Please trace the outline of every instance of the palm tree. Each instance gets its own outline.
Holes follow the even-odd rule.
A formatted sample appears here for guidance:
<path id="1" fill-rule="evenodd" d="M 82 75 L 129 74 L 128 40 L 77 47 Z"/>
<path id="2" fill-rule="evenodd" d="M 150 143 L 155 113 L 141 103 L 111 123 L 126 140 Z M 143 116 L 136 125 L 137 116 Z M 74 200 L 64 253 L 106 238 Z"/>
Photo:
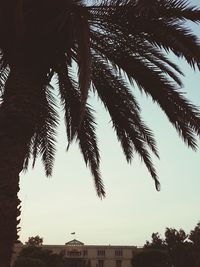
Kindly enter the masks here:
<path id="1" fill-rule="evenodd" d="M 96 92 L 110 115 L 113 126 L 126 158 L 130 163 L 134 153 L 139 154 L 159 189 L 159 184 L 157 175 L 151 159 L 151 152 L 158 156 L 156 144 L 152 132 L 144 123 L 140 114 L 140 108 L 130 88 L 129 84 L 137 84 L 138 88 L 149 96 L 159 105 L 185 142 L 190 147 L 195 150 L 197 146 L 196 139 L 200 134 L 200 111 L 184 97 L 180 90 L 182 83 L 180 77 L 182 73 L 179 67 L 167 57 L 167 53 L 171 51 L 178 57 L 184 58 L 192 68 L 199 70 L 200 66 L 200 48 L 198 39 L 184 21 L 200 22 L 200 9 L 190 5 L 184 0 L 109 0 L 96 1 L 92 4 L 79 0 L 44 0 L 40 1 L 26 0 L 0 0 L 0 47 L 1 51 L 0 70 L 1 103 L 0 110 L 0 252 L 0 267 L 9 267 L 13 244 L 17 237 L 17 227 L 19 222 L 20 208 L 20 202 L 17 196 L 19 188 L 19 173 L 28 167 L 29 161 L 33 158 L 33 167 L 37 158 L 40 154 L 48 177 L 52 172 L 55 150 L 56 127 L 58 120 L 54 90 L 50 84 L 53 75 L 57 80 L 60 102 L 64 109 L 67 135 L 69 147 L 73 140 L 77 140 L 86 163 L 91 169 L 98 197 L 106 196 L 99 168 L 100 159 L 95 130 L 96 125 L 92 107 L 87 103 L 87 99 L 89 90 Z M 72 70 L 75 64 L 78 68 L 77 73 Z"/>

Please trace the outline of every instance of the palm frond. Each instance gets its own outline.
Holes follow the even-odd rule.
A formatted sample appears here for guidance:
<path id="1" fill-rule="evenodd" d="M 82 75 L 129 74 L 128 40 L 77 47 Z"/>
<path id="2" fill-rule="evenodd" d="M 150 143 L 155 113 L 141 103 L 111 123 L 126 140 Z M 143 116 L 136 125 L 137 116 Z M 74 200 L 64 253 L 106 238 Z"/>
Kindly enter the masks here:
<path id="1" fill-rule="evenodd" d="M 126 40 L 137 40 L 139 38 L 145 42 L 147 41 L 155 47 L 164 48 L 167 52 L 171 50 L 176 56 L 185 58 L 189 64 L 193 67 L 197 66 L 199 69 L 200 53 L 199 40 L 195 34 L 184 24 L 176 18 L 164 18 L 158 15 L 152 18 L 137 15 L 135 1 L 121 1 L 122 5 L 116 7 L 110 10 L 91 12 L 90 21 L 94 23 L 95 27 L 92 29 L 97 32 L 103 33 L 109 37 L 108 47 L 113 41 L 113 37 L 118 36 L 118 40 L 122 51 L 123 51 L 123 46 L 120 40 L 123 40 L 123 36 L 127 36 Z M 164 1 L 155 1 L 159 7 Z M 131 42 L 129 41 L 128 46 Z"/>
<path id="2" fill-rule="evenodd" d="M 1 66 L 0 69 L 0 89 L 1 95 L 3 94 L 5 86 L 5 83 L 7 79 L 9 74 L 9 70 L 7 66 L 3 67 L 5 66 Z"/>
<path id="3" fill-rule="evenodd" d="M 167 23 L 162 23 L 152 22 L 145 31 L 149 33 L 145 36 L 148 41 L 153 44 L 159 46 L 157 47 L 163 48 L 167 51 L 172 51 L 177 57 L 181 57 L 185 59 L 189 63 L 191 67 L 200 69 L 200 48 L 198 39 L 192 32 L 189 28 L 183 27 L 180 24 L 171 22 Z M 150 30 L 150 28 L 153 29 L 154 30 Z M 160 31 L 162 28 L 162 32 Z"/>
<path id="4" fill-rule="evenodd" d="M 32 153 L 32 144 L 33 146 L 32 142 L 32 138 L 31 140 L 27 145 L 27 149 L 24 159 L 23 166 L 23 170 L 24 172 L 28 171 L 29 164 L 31 159 Z"/>
<path id="5" fill-rule="evenodd" d="M 200 136 L 200 110 L 186 99 L 179 89 L 182 85 L 181 76 L 184 72 L 166 56 L 172 51 L 176 57 L 185 59 L 192 68 L 200 70 L 200 44 L 198 36 L 192 31 L 192 27 L 184 22 L 190 21 L 200 23 L 200 9 L 184 0 L 106 0 L 89 2 L 81 0 L 57 1 L 41 1 L 38 9 L 38 1 L 30 1 L 18 0 L 16 1 L 3 1 L 0 10 L 0 90 L 4 92 L 4 85 L 11 69 L 17 70 L 21 65 L 34 67 L 28 73 L 33 83 L 39 74 L 40 84 L 45 84 L 49 83 L 55 72 L 57 76 L 61 102 L 64 109 L 67 132 L 68 146 L 75 139 L 78 143 L 86 164 L 89 166 L 94 179 L 97 194 L 101 197 L 105 195 L 104 187 L 99 167 L 100 163 L 100 157 L 95 130 L 96 126 L 92 108 L 87 103 L 88 93 L 91 86 L 91 78 L 93 88 L 98 94 L 111 118 L 113 127 L 120 142 L 127 161 L 131 162 L 135 152 L 140 156 L 151 174 L 158 188 L 159 184 L 156 172 L 151 159 L 151 153 L 158 155 L 156 144 L 152 132 L 143 121 L 140 114 L 140 108 L 129 87 L 132 84 L 137 84 L 138 88 L 147 94 L 158 104 L 189 147 L 196 149 L 197 145 L 196 139 Z M 24 162 L 25 170 L 32 155 L 34 167 L 36 158 L 41 154 L 47 175 L 51 175 L 55 151 L 55 130 L 58 118 L 51 87 L 41 87 L 40 115 L 31 140 L 27 145 L 27 151 Z M 73 61 L 78 65 L 78 73 L 75 79 L 70 71 Z M 35 93 L 30 89 L 28 93 Z"/>
<path id="6" fill-rule="evenodd" d="M 151 160 L 147 147 L 148 147 L 158 156 L 155 140 L 154 139 L 152 133 L 148 128 L 143 122 L 140 117 L 135 99 L 134 98 L 122 80 L 114 76 L 109 68 L 102 59 L 98 57 L 93 55 L 93 65 L 92 79 L 94 87 L 97 91 L 99 96 L 109 113 L 111 117 L 115 131 L 122 146 L 125 155 L 128 162 L 130 162 L 132 158 L 133 154 L 133 150 L 137 152 L 141 157 L 155 181 L 156 186 L 157 190 L 159 188 L 159 184 L 156 172 Z"/>
<path id="7" fill-rule="evenodd" d="M 46 104 L 42 112 L 41 116 L 44 116 L 44 122 L 42 125 L 41 129 L 38 134 L 41 141 L 40 154 L 42 155 L 42 159 L 45 169 L 47 177 L 48 176 L 52 175 L 53 166 L 54 162 L 55 154 L 55 146 L 56 140 L 55 138 L 56 134 L 55 129 L 57 125 L 58 121 L 58 117 L 57 113 L 55 109 L 56 103 L 55 105 L 55 100 L 50 90 L 52 88 L 48 86 L 45 91 L 46 93 L 46 101 L 45 98 Z"/>
<path id="8" fill-rule="evenodd" d="M 9 68 L 4 55 L 3 51 L 0 50 L 0 92 L 2 96 L 4 91 L 6 81 L 8 77 L 9 73 Z"/>
<path id="9" fill-rule="evenodd" d="M 97 139 L 95 133 L 95 127 L 94 118 L 92 114 L 92 110 L 91 108 L 87 108 L 85 112 L 85 116 L 84 116 L 82 124 L 79 130 L 78 131 L 77 139 L 79 143 L 79 146 L 84 157 L 87 166 L 87 164 L 88 164 L 91 170 L 91 172 L 94 178 L 94 181 L 97 194 L 100 198 L 105 197 L 105 193 L 103 181 L 102 181 L 100 172 L 99 167 L 99 163 L 100 159 L 99 152 L 97 145 Z"/>
<path id="10" fill-rule="evenodd" d="M 80 149 L 83 155 L 86 165 L 89 165 L 92 174 L 94 178 L 94 181 L 97 194 L 100 197 L 105 197 L 105 192 L 104 187 L 99 168 L 100 158 L 99 151 L 97 143 L 97 138 L 95 132 L 95 123 L 94 118 L 92 114 L 92 109 L 87 105 L 86 105 L 83 119 L 81 124 L 78 128 L 81 104 L 81 97 L 80 92 L 77 88 L 77 83 L 70 77 L 68 69 L 65 63 L 61 67 L 56 70 L 58 77 L 58 82 L 62 103 L 64 107 L 65 113 L 65 118 L 66 124 L 68 128 L 67 131 L 69 145 L 75 136 L 79 144 Z"/>
<path id="11" fill-rule="evenodd" d="M 139 87 L 146 93 L 152 96 L 152 99 L 157 102 L 164 111 L 170 121 L 174 126 L 187 144 L 189 146 L 194 149 L 196 149 L 196 143 L 194 134 L 199 135 L 199 129 L 200 125 L 199 116 L 200 116 L 197 108 L 184 98 L 182 94 L 178 92 L 176 87 L 167 79 L 159 69 L 157 69 L 149 63 L 144 61 L 137 57 L 132 56 L 128 56 L 124 53 L 117 53 L 117 48 L 115 53 L 113 53 L 107 49 L 99 39 L 98 46 L 96 42 L 94 46 L 97 51 L 99 51 L 104 54 L 106 53 L 108 59 L 113 62 L 126 73 L 130 80 L 135 81 Z"/>
<path id="12" fill-rule="evenodd" d="M 184 20 L 182 21 L 189 20 L 193 22 L 200 22 L 200 9 L 195 6 L 192 5 L 189 1 L 185 0 L 168 0 L 166 1 L 160 1 L 159 4 L 159 16 L 163 18 L 179 20 Z"/>
<path id="13" fill-rule="evenodd" d="M 157 60 L 159 60 L 167 65 L 173 69 L 173 70 L 182 75 L 184 75 L 179 66 L 171 61 L 169 58 L 167 58 L 165 54 L 160 50 L 156 47 L 151 44 L 140 39 L 140 47 L 141 53 L 142 55 L 142 50 L 146 58 L 146 53 L 150 54 L 151 56 Z M 176 80 L 173 76 L 172 78 L 173 78 L 175 82 L 178 77 L 176 77 Z M 158 66 L 160 69 L 160 65 Z M 160 62 L 158 63 L 160 64 Z M 173 75 L 174 77 L 174 74 Z"/>
<path id="14" fill-rule="evenodd" d="M 56 128 L 58 121 L 58 116 L 54 106 L 56 106 L 54 97 L 53 97 L 50 86 L 46 86 L 43 90 L 40 108 L 40 116 L 38 122 L 36 126 L 35 133 L 31 141 L 31 154 L 33 158 L 33 162 L 32 167 L 34 167 L 37 156 L 41 155 L 45 170 L 46 176 L 51 176 L 53 168 L 55 154 L 56 132 Z M 28 155 L 27 161 L 29 157 Z"/>
<path id="15" fill-rule="evenodd" d="M 119 33 L 112 37 L 112 41 L 110 41 L 110 37 L 108 35 L 100 33 L 97 34 L 94 32 L 91 34 L 93 38 L 92 44 L 93 48 L 99 50 L 99 47 L 101 47 L 101 54 L 105 57 L 107 49 L 111 54 L 113 50 L 119 55 L 122 53 L 126 53 L 126 55 L 130 55 L 140 59 L 142 61 L 149 63 L 154 67 L 168 75 L 177 85 L 181 86 L 182 83 L 178 74 L 183 75 L 178 66 L 172 62 L 157 48 L 141 39 L 142 38 L 138 38 L 135 41 L 134 38 L 131 38 L 125 34 Z M 117 68 L 117 63 L 112 66 Z M 106 45 L 110 43 L 108 42 L 112 42 L 112 45 Z M 121 52 L 121 47 L 123 47 L 123 51 Z M 120 37 L 120 42 L 118 41 Z M 104 40 L 104 43 L 101 41 Z"/>
<path id="16" fill-rule="evenodd" d="M 61 100 L 61 104 L 62 104 L 65 116 L 65 121 L 67 133 L 68 143 L 68 147 L 74 139 L 76 137 L 80 120 L 79 118 L 80 116 L 80 111 L 79 94 L 76 90 L 75 92 L 74 89 L 76 85 L 73 80 L 70 79 L 70 74 L 68 68 L 68 67 L 65 62 L 62 62 L 62 65 L 57 68 L 56 71 L 58 76 L 57 78 L 57 82 L 59 87 L 59 91 Z"/>
<path id="17" fill-rule="evenodd" d="M 144 20 L 144 17 L 151 19 L 162 19 L 189 20 L 193 22 L 200 22 L 200 10 L 197 6 L 193 5 L 187 0 L 167 0 L 163 1 L 155 0 L 130 0 L 132 1 L 124 0 L 116 0 L 114 1 L 102 1 L 99 3 L 94 4 L 88 7 L 91 13 L 97 16 L 102 16 L 111 12 L 114 14 L 116 12 L 120 12 L 120 14 L 131 14 L 134 16 L 141 16 Z"/>
<path id="18" fill-rule="evenodd" d="M 79 86 L 81 94 L 81 104 L 80 117 L 79 128 L 83 119 L 88 95 L 88 91 L 90 87 L 91 75 L 91 62 L 90 41 L 90 30 L 88 22 L 88 17 L 87 10 L 83 8 L 79 7 L 77 12 L 76 13 L 74 21 L 75 25 L 75 37 L 77 41 L 77 62 L 79 70 Z"/>

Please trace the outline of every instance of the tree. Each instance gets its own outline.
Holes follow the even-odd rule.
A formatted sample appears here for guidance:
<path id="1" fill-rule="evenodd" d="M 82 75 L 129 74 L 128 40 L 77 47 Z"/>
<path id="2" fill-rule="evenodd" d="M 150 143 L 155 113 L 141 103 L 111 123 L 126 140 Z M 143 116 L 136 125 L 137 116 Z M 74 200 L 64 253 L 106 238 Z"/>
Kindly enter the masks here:
<path id="1" fill-rule="evenodd" d="M 23 257 L 19 258 L 15 261 L 15 262 L 13 266 L 14 267 L 45 267 L 45 266 L 44 262 L 38 259 L 34 259 L 26 257 L 23 258 Z"/>
<path id="2" fill-rule="evenodd" d="M 192 265 L 188 263 L 191 263 L 191 260 L 189 256 L 190 252 L 190 250 L 187 241 L 186 241 L 188 236 L 186 234 L 183 229 L 177 230 L 173 228 L 166 228 L 165 235 L 165 241 L 170 257 L 172 262 L 175 267 L 183 267 L 192 266 Z"/>
<path id="3" fill-rule="evenodd" d="M 33 237 L 29 237 L 27 242 L 25 243 L 27 246 L 31 246 L 38 247 L 42 246 L 43 242 L 43 238 L 42 238 L 37 235 L 38 236 Z"/>
<path id="4" fill-rule="evenodd" d="M 51 251 L 52 250 L 44 249 L 40 246 L 25 246 L 20 252 L 18 257 L 14 264 L 14 267 L 29 267 L 28 263 L 29 263 L 30 259 L 32 263 L 31 267 L 35 267 L 36 260 L 41 262 L 39 266 L 50 267 L 63 267 L 63 255 L 61 254 L 56 254 Z M 24 265 L 21 266 L 22 262 Z"/>
<path id="5" fill-rule="evenodd" d="M 158 233 L 153 233 L 151 242 L 147 241 L 143 248 L 145 253 L 147 250 L 154 251 L 161 251 L 166 253 L 173 267 L 186 267 L 190 266 L 194 267 L 198 267 L 200 263 L 200 247 L 198 246 L 198 242 L 200 238 L 199 222 L 196 227 L 190 233 L 188 236 L 183 229 L 177 230 L 174 228 L 166 228 L 165 233 L 165 237 L 163 240 Z M 149 254 L 147 253 L 143 258 L 143 254 L 137 259 L 139 263 L 141 257 L 142 262 L 144 260 L 145 263 L 148 262 L 148 256 L 150 258 L 151 253 Z M 157 258 L 152 256 L 153 263 L 159 261 Z"/>
<path id="6" fill-rule="evenodd" d="M 188 238 L 192 243 L 191 258 L 192 258 L 194 263 L 193 264 L 194 267 L 196 267 L 200 266 L 200 222 L 198 222 L 194 229 L 194 230 L 191 231 L 188 237 Z"/>
<path id="7" fill-rule="evenodd" d="M 184 244 L 184 243 L 186 240 L 188 236 L 183 229 L 177 230 L 173 228 L 166 228 L 165 235 L 165 242 L 168 247 L 168 248 L 172 248 L 178 245 Z"/>
<path id="8" fill-rule="evenodd" d="M 0 17 L 0 47 L 1 51 L 0 70 L 0 83 L 2 94 L 2 102 L 0 108 L 0 215 L 1 220 L 0 231 L 0 267 L 9 267 L 13 244 L 17 237 L 17 226 L 19 222 L 20 208 L 20 202 L 17 196 L 19 189 L 19 173 L 27 168 L 31 157 L 33 158 L 33 167 L 38 154 L 42 158 L 47 176 L 51 175 L 54 161 L 56 136 L 56 126 L 58 122 L 58 115 L 55 108 L 56 104 L 50 82 L 53 76 L 57 79 L 61 104 L 64 108 L 67 131 L 68 145 L 77 140 L 86 163 L 90 167 L 94 180 L 97 193 L 99 197 L 105 196 L 105 192 L 99 169 L 100 160 L 95 129 L 95 122 L 92 109 L 87 103 L 88 92 L 91 88 L 96 92 L 110 115 L 113 126 L 126 158 L 129 163 L 135 152 L 140 156 L 155 182 L 157 190 L 159 187 L 158 177 L 150 156 L 151 151 L 158 157 L 156 144 L 151 130 L 146 126 L 141 117 L 139 106 L 129 87 L 127 79 L 121 74 L 125 73 L 131 84 L 136 83 L 139 89 L 148 95 L 159 105 L 185 142 L 191 148 L 196 149 L 196 136 L 200 136 L 200 114 L 198 108 L 188 101 L 179 90 L 182 85 L 180 77 L 182 73 L 179 67 L 167 57 L 166 52 L 171 51 L 178 57 L 182 57 L 195 69 L 199 70 L 200 47 L 197 37 L 183 22 L 190 21 L 198 23 L 200 19 L 200 10 L 196 7 L 187 5 L 186 0 L 156 0 L 151 2 L 142 0 L 109 0 L 89 6 L 80 0 L 45 0 L 41 1 L 23 0 L 1 0 Z M 76 77 L 71 68 L 72 64 L 76 64 L 78 68 L 78 73 Z"/>
<path id="9" fill-rule="evenodd" d="M 146 240 L 146 245 L 145 243 L 144 248 L 155 249 L 160 249 L 158 250 L 165 249 L 166 249 L 166 245 L 164 241 L 160 236 L 158 232 L 157 233 L 153 233 L 151 237 L 152 237 L 152 238 L 151 242 L 147 241 Z"/>
<path id="10" fill-rule="evenodd" d="M 196 247 L 200 249 L 200 222 L 195 226 L 194 230 L 191 231 L 188 238 L 189 238 L 190 242 L 191 240 L 195 246 Z"/>
<path id="11" fill-rule="evenodd" d="M 151 249 L 147 249 L 149 250 L 145 250 L 135 255 L 132 262 L 132 266 L 135 267 L 172 267 L 172 263 L 171 265 L 170 260 L 168 253 L 166 251 Z"/>

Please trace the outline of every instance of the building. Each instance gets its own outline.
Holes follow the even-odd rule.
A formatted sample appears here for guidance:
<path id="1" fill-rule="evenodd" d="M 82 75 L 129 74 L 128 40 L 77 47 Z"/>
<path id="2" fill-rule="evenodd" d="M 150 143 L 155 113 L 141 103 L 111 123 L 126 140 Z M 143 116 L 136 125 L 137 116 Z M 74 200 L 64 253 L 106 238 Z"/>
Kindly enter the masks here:
<path id="1" fill-rule="evenodd" d="M 123 246 L 101 245 L 87 245 L 75 239 L 68 242 L 64 245 L 43 245 L 44 248 L 52 251 L 55 253 L 62 253 L 65 264 L 66 267 L 132 267 L 132 259 L 136 253 L 138 249 L 136 246 Z M 18 244 L 15 248 L 15 253 L 13 259 L 14 260 L 21 249 L 22 249 L 23 245 Z"/>

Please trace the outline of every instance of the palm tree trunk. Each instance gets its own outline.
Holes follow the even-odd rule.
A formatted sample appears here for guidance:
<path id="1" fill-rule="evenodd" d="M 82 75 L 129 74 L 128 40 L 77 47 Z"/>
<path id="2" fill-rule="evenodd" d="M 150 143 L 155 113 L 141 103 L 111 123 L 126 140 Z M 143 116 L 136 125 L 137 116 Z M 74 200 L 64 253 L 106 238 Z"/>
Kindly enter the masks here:
<path id="1" fill-rule="evenodd" d="M 39 116 L 40 98 L 41 89 L 43 80 L 39 74 L 38 70 L 25 66 L 16 68 L 12 68 L 5 86 L 5 91 L 3 97 L 3 101 L 0 107 L 0 267 L 10 267 L 13 245 L 17 239 L 18 225 L 20 220 L 16 218 L 20 215 L 20 201 L 17 196 L 19 189 L 19 174 L 22 170 L 25 156 L 27 152 L 27 147 L 34 133 L 35 126 Z"/>

